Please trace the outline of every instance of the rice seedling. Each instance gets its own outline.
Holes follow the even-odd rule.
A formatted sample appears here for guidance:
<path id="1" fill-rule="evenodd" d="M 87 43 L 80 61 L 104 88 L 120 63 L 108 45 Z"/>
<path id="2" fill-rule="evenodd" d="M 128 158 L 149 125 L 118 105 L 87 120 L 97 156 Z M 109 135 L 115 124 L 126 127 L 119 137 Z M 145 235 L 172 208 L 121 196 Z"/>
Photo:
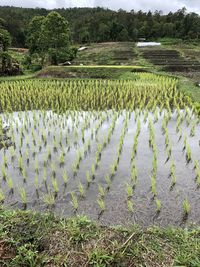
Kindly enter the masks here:
<path id="1" fill-rule="evenodd" d="M 68 175 L 66 170 L 65 169 L 62 176 L 64 183 L 65 188 L 66 187 L 68 183 L 69 179 Z"/>
<path id="2" fill-rule="evenodd" d="M 200 187 L 200 168 L 198 167 L 197 166 L 196 173 L 196 178 L 195 179 L 198 187 Z"/>
<path id="3" fill-rule="evenodd" d="M 132 186 L 135 187 L 137 180 L 138 174 L 137 170 L 135 166 L 134 165 L 131 171 L 131 178 Z"/>
<path id="4" fill-rule="evenodd" d="M 104 199 L 100 198 L 97 200 L 97 203 L 100 209 L 100 214 L 101 214 L 105 211 L 106 207 L 105 209 L 105 203 Z"/>
<path id="5" fill-rule="evenodd" d="M 100 198 L 104 198 L 106 195 L 106 191 L 99 183 L 98 185 L 98 189 Z"/>
<path id="6" fill-rule="evenodd" d="M 186 145 L 186 160 L 188 164 L 192 159 L 191 150 L 191 149 L 189 145 L 187 143 Z"/>
<path id="7" fill-rule="evenodd" d="M 193 137 L 195 136 L 196 128 L 196 123 L 195 121 L 192 125 L 190 132 L 190 136 Z"/>
<path id="8" fill-rule="evenodd" d="M 20 172 L 22 172 L 24 168 L 23 159 L 21 155 L 18 160 L 18 165 Z"/>
<path id="9" fill-rule="evenodd" d="M 96 165 L 92 164 L 91 170 L 92 176 L 93 181 L 95 179 L 95 175 L 96 171 L 95 166 Z"/>
<path id="10" fill-rule="evenodd" d="M 22 170 L 22 175 L 24 183 L 28 182 L 27 181 L 27 173 L 25 169 Z"/>
<path id="11" fill-rule="evenodd" d="M 106 188 L 109 192 L 111 185 L 111 179 L 109 175 L 107 175 L 109 174 L 105 175 L 106 187 Z"/>
<path id="12" fill-rule="evenodd" d="M 175 174 L 173 172 L 171 175 L 171 190 L 176 184 L 177 179 Z"/>
<path id="13" fill-rule="evenodd" d="M 133 194 L 133 187 L 131 185 L 127 184 L 126 187 L 127 197 L 128 199 L 132 198 Z"/>
<path id="14" fill-rule="evenodd" d="M 22 203 L 24 206 L 25 209 L 27 205 L 27 195 L 24 187 L 19 187 L 19 190 L 18 188 L 20 196 Z"/>
<path id="15" fill-rule="evenodd" d="M 183 151 L 187 150 L 186 149 L 187 143 L 187 138 L 186 134 L 184 138 L 184 142 Z"/>
<path id="16" fill-rule="evenodd" d="M 127 201 L 127 207 L 129 212 L 132 213 L 134 212 L 133 202 L 129 199 Z"/>
<path id="17" fill-rule="evenodd" d="M 158 166 L 157 165 L 157 158 L 154 154 L 153 161 L 153 167 L 152 171 L 154 175 L 156 175 Z"/>
<path id="18" fill-rule="evenodd" d="M 65 155 L 63 151 L 60 156 L 60 166 L 63 166 L 65 162 Z"/>
<path id="19" fill-rule="evenodd" d="M 84 198 L 85 196 L 85 189 L 82 183 L 80 182 L 79 181 L 78 188 L 79 192 L 81 197 Z"/>
<path id="20" fill-rule="evenodd" d="M 6 179 L 7 185 L 10 191 L 10 193 L 12 193 L 13 195 L 14 191 L 14 188 L 13 181 L 11 177 L 7 177 Z"/>
<path id="21" fill-rule="evenodd" d="M 170 160 L 172 153 L 172 146 L 173 145 L 169 144 L 166 150 L 167 156 L 167 158 L 165 162 L 166 163 Z"/>
<path id="22" fill-rule="evenodd" d="M 0 203 L 3 203 L 5 199 L 5 195 L 1 188 L 0 189 Z"/>
<path id="23" fill-rule="evenodd" d="M 185 217 L 186 215 L 186 218 L 189 214 L 191 209 L 190 204 L 188 200 L 189 199 L 185 199 L 183 202 L 183 211 Z"/>
<path id="24" fill-rule="evenodd" d="M 156 178 L 153 174 L 151 177 L 151 191 L 154 197 L 157 196 L 156 185 Z"/>
<path id="25" fill-rule="evenodd" d="M 194 170 L 197 170 L 198 168 L 198 160 L 194 160 Z"/>
<path id="26" fill-rule="evenodd" d="M 8 160 L 6 155 L 3 155 L 3 163 L 6 168 L 8 167 Z"/>
<path id="27" fill-rule="evenodd" d="M 156 206 L 156 210 L 158 214 L 161 210 L 161 201 L 160 200 L 156 198 L 155 200 Z"/>
<path id="28" fill-rule="evenodd" d="M 172 159 L 170 167 L 170 177 L 175 174 L 175 164 L 173 159 Z"/>
<path id="29" fill-rule="evenodd" d="M 52 155 L 51 152 L 50 148 L 48 148 L 47 156 L 48 160 L 51 160 Z"/>
<path id="30" fill-rule="evenodd" d="M 78 209 L 78 200 L 74 192 L 71 192 L 71 203 L 75 211 L 79 210 Z"/>
<path id="31" fill-rule="evenodd" d="M 34 179 L 34 183 L 36 191 L 38 191 L 39 187 L 39 179 L 38 174 L 36 174 Z"/>
<path id="32" fill-rule="evenodd" d="M 39 174 L 39 165 L 38 160 L 36 160 L 35 165 L 35 173 Z"/>
<path id="33" fill-rule="evenodd" d="M 56 197 L 59 192 L 59 188 L 57 180 L 53 177 L 51 179 L 52 185 L 55 195 Z"/>
<path id="34" fill-rule="evenodd" d="M 55 163 L 51 163 L 51 174 L 54 179 L 56 176 L 56 167 Z"/>
<path id="35" fill-rule="evenodd" d="M 2 165 L 1 169 L 1 173 L 4 180 L 8 179 L 7 178 L 7 174 L 6 169 L 4 165 Z"/>
<path id="36" fill-rule="evenodd" d="M 92 181 L 92 179 L 89 171 L 87 171 L 86 174 L 87 186 L 89 187 Z"/>
<path id="37" fill-rule="evenodd" d="M 48 193 L 43 196 L 43 199 L 44 203 L 51 207 L 55 205 L 55 200 L 56 202 L 55 196 L 50 190 Z"/>

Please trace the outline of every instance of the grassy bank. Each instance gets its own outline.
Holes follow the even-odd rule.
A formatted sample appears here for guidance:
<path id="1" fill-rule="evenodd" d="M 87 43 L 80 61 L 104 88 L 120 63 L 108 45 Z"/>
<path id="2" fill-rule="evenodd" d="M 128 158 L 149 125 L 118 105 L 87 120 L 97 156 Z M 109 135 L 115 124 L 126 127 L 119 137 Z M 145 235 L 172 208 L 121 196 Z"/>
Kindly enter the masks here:
<path id="1" fill-rule="evenodd" d="M 65 67 L 55 66 L 51 66 L 44 69 L 40 72 L 38 73 L 37 77 L 48 78 L 84 78 L 99 79 L 97 78 L 104 79 L 120 79 L 129 76 L 134 76 L 133 72 L 140 71 L 144 70 L 144 68 L 136 66 L 75 66 Z"/>
<path id="2" fill-rule="evenodd" d="M 176 229 L 172 228 L 162 229 L 155 227 L 143 230 L 136 226 L 132 226 L 128 229 L 119 228 L 111 228 L 99 226 L 93 223 L 84 217 L 78 217 L 70 219 L 57 218 L 50 214 L 42 214 L 30 212 L 18 211 L 6 211 L 2 209 L 0 211 L 0 266 L 7 266 L 11 267 L 26 266 L 34 267 L 45 266 L 126 266 L 164 266 L 168 267 L 173 266 L 180 266 L 195 267 L 200 266 L 200 229 Z"/>

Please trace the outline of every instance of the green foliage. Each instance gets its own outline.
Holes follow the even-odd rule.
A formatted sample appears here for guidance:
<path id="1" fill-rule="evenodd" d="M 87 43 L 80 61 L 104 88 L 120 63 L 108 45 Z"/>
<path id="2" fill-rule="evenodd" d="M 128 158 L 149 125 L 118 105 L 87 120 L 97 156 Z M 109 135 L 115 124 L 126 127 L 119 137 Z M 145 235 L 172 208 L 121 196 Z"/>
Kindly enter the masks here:
<path id="1" fill-rule="evenodd" d="M 8 31 L 4 29 L 1 29 L 0 27 L 0 53 L 2 49 L 3 52 L 7 51 L 9 46 L 10 46 L 11 42 L 11 37 Z"/>
<path id="2" fill-rule="evenodd" d="M 12 63 L 11 62 L 11 57 L 9 53 L 8 54 L 8 49 L 11 43 L 11 37 L 8 31 L 0 28 L 0 76 L 2 72 L 4 74 L 5 74 L 7 69 L 8 68 L 10 67 Z"/>
<path id="3" fill-rule="evenodd" d="M 73 55 L 69 51 L 69 27 L 68 22 L 58 13 L 52 10 L 46 17 L 42 16 L 37 16 L 32 19 L 29 25 L 28 29 L 27 40 L 27 44 L 30 50 L 30 54 L 39 54 L 42 59 L 42 66 L 46 60 L 51 62 L 49 64 L 56 65 L 60 62 L 65 61 Z"/>
<path id="4" fill-rule="evenodd" d="M 28 266 L 33 267 L 46 265 L 50 262 L 56 266 L 64 266 L 66 262 L 77 262 L 77 254 L 81 254 L 81 264 L 87 266 L 88 264 L 96 266 L 130 266 L 130 262 L 134 261 L 137 265 L 146 266 L 152 261 L 152 254 L 154 262 L 159 266 L 170 266 L 171 262 L 175 266 L 200 266 L 199 256 L 200 244 L 200 229 L 191 227 L 188 229 L 168 227 L 166 228 L 152 227 L 148 229 L 142 229 L 136 226 L 124 229 L 120 228 L 105 227 L 97 226 L 85 217 L 77 217 L 69 219 L 64 218 L 60 219 L 50 214 L 41 214 L 33 212 L 7 211 L 0 209 L 1 228 L 0 237 L 4 246 L 14 252 L 9 254 L 9 258 L 4 259 L 3 256 L 0 261 L 2 266 L 16 267 L 17 266 Z M 85 250 L 85 245 L 87 241 L 88 246 L 87 253 Z M 45 250 L 40 249 L 45 245 Z M 66 260 L 67 251 L 69 254 Z M 54 248 L 56 243 L 56 251 Z"/>
<path id="5" fill-rule="evenodd" d="M 194 13 L 187 13 L 185 9 L 181 9 L 176 12 L 165 15 L 159 12 L 152 13 L 139 11 L 139 12 L 132 11 L 128 12 L 120 9 L 118 12 L 101 8 L 72 8 L 70 9 L 61 9 L 57 10 L 63 17 L 69 21 L 72 31 L 71 36 L 75 43 L 105 42 L 112 41 L 137 41 L 139 37 L 154 38 L 162 38 L 164 43 L 168 43 L 171 39 L 176 40 L 172 43 L 182 42 L 182 39 L 195 39 L 199 38 L 199 16 Z M 21 47 L 25 46 L 26 33 L 25 29 L 31 19 L 36 16 L 47 16 L 51 11 L 43 9 L 28 9 L 12 7 L 0 7 L 0 17 L 4 19 L 6 23 L 1 20 L 0 25 L 9 26 L 9 29 L 13 38 L 13 46 Z"/>

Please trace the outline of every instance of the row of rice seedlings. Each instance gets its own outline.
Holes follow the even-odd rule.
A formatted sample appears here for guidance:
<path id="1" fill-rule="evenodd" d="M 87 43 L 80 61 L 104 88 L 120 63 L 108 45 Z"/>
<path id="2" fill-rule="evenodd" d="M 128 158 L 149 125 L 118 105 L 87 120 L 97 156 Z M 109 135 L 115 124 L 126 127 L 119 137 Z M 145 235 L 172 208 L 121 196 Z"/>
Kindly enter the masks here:
<path id="1" fill-rule="evenodd" d="M 41 140 L 37 140 L 37 142 L 36 142 L 34 133 L 32 133 L 33 138 L 34 140 L 33 141 L 34 145 L 33 143 L 34 147 L 36 144 L 37 143 L 41 144 L 39 146 L 39 151 L 41 151 L 41 145 L 42 141 L 43 141 L 47 142 L 45 141 L 46 139 L 45 134 L 43 133 L 41 138 L 43 139 Z M 54 149 L 57 150 L 58 149 L 58 145 L 55 140 L 56 140 L 54 135 L 53 139 L 54 137 Z M 34 156 L 36 153 L 37 152 L 34 152 Z M 62 160 L 61 158 L 61 162 L 64 162 Z M 62 136 L 62 134 L 59 135 Z M 63 137 L 59 138 L 62 139 L 62 138 Z M 29 159 L 26 160 L 29 161 Z M 61 141 L 60 142 L 61 144 Z"/>
<path id="2" fill-rule="evenodd" d="M 67 110 L 98 110 L 113 109 L 122 110 L 124 109 L 133 110 L 137 108 L 141 109 L 145 108 L 148 110 L 152 109 L 155 114 L 155 120 L 157 116 L 156 106 L 160 106 L 160 109 L 170 111 L 175 107 L 179 106 L 181 110 L 188 106 L 195 111 L 191 100 L 176 89 L 177 80 L 169 77 L 161 77 L 154 74 L 139 73 L 135 74 L 140 78 L 136 81 L 93 81 L 65 81 L 61 82 L 51 81 L 46 82 L 33 80 L 21 81 L 16 83 L 14 82 L 4 83 L 0 85 L 1 93 L 2 91 L 0 102 L 1 112 L 8 112 L 24 110 L 24 111 L 33 110 L 51 110 L 64 113 Z M 147 82 L 142 82 L 146 79 Z"/>
<path id="3" fill-rule="evenodd" d="M 104 188 L 100 185 L 98 185 L 99 194 L 99 198 L 97 201 L 98 205 L 100 209 L 100 216 L 105 210 L 105 201 L 104 199 L 108 192 L 109 192 L 111 184 L 111 180 L 115 175 L 117 171 L 119 162 L 123 147 L 125 135 L 127 131 L 128 127 L 128 121 L 130 120 L 130 116 L 131 115 L 127 114 L 126 115 L 123 128 L 120 136 L 118 150 L 117 157 L 114 161 L 114 162 L 110 167 L 110 175 L 108 174 L 105 176 L 106 188 Z M 110 135 L 108 135 L 109 140 L 110 139 Z M 113 129 L 113 128 L 114 127 L 110 128 Z M 113 133 L 113 130 L 112 131 Z"/>
<path id="4" fill-rule="evenodd" d="M 155 132 L 152 120 L 150 118 L 149 120 L 149 126 L 148 124 L 149 132 L 149 145 L 152 149 L 155 143 Z"/>
<path id="5" fill-rule="evenodd" d="M 137 153 L 138 144 L 138 140 L 141 130 L 141 125 L 140 120 L 138 120 L 136 132 L 134 136 L 133 146 L 131 156 L 131 162 L 133 162 Z"/>
<path id="6" fill-rule="evenodd" d="M 116 174 L 120 158 L 121 155 L 124 142 L 125 135 L 127 131 L 128 127 L 128 122 L 130 119 L 130 114 L 126 114 L 126 116 L 124 122 L 124 126 L 123 126 L 119 141 L 118 152 L 117 157 L 114 161 L 112 165 L 110 167 L 110 176 L 109 174 L 105 175 L 106 188 L 105 186 L 105 188 L 98 184 L 99 197 L 97 201 L 100 211 L 99 215 L 101 215 L 105 210 L 105 201 L 104 199 L 105 197 L 108 193 L 109 192 L 112 180 L 111 180 L 115 175 Z M 114 122 L 111 126 L 110 131 L 109 129 L 107 139 L 110 143 L 110 139 L 114 131 L 116 120 L 115 116 L 114 118 Z M 97 152 L 98 158 L 101 157 L 101 153 L 104 146 L 104 149 L 107 145 L 107 141 L 106 143 L 104 142 L 103 148 L 102 146 L 98 146 Z M 90 177 L 88 173 L 88 178 Z"/>
<path id="7" fill-rule="evenodd" d="M 133 197 L 133 193 L 134 193 L 132 185 L 128 184 L 126 184 L 126 186 L 127 198 L 130 199 Z"/>
<path id="8" fill-rule="evenodd" d="M 175 173 L 175 164 L 173 159 L 172 158 L 170 169 L 171 184 L 171 189 L 173 189 L 173 188 L 176 184 L 177 179 Z"/>
<path id="9" fill-rule="evenodd" d="M 84 150 L 82 154 L 79 151 L 78 153 L 77 160 L 75 161 L 73 169 L 74 169 L 74 176 L 78 175 L 77 174 L 78 168 L 79 170 L 80 163 L 83 159 L 83 156 L 81 155 L 87 155 L 88 151 L 90 151 L 90 139 L 89 139 L 84 146 Z M 100 163 L 101 155 L 103 149 L 103 145 L 102 144 L 98 144 L 97 147 L 96 157 L 95 168 L 92 164 L 92 174 L 93 180 L 95 177 L 95 171 L 98 167 Z M 95 134 L 97 135 L 101 127 L 106 119 L 106 118 L 104 115 L 100 120 L 95 130 Z M 90 178 L 88 174 L 87 175 L 88 181 L 89 183 L 87 184 L 90 184 Z"/>
<path id="10" fill-rule="evenodd" d="M 87 187 L 89 187 L 91 183 L 95 178 L 96 173 L 96 169 L 98 168 L 103 150 L 108 144 L 112 135 L 113 134 L 117 118 L 117 117 L 115 114 L 113 117 L 113 121 L 108 131 L 108 135 L 106 139 L 105 138 L 103 144 L 100 143 L 97 145 L 96 156 L 95 164 L 92 164 L 91 169 L 91 175 L 89 170 L 88 172 L 87 170 L 86 175 Z M 103 198 L 105 197 L 110 188 L 111 182 L 111 180 L 109 176 L 108 175 L 105 177 L 106 183 L 107 181 L 107 186 L 105 189 L 100 185 L 98 185 L 99 195 L 97 202 L 101 211 L 100 214 L 105 210 L 105 203 Z M 80 181 L 78 184 L 78 190 L 81 198 L 84 198 L 86 195 L 86 189 Z M 78 208 L 78 198 L 73 192 L 72 194 L 72 204 L 75 210 L 76 212 Z M 98 125 L 100 126 L 101 125 L 102 127 L 103 122 L 102 122 Z M 105 145 L 105 140 L 109 140 L 106 143 Z M 97 133 L 99 131 L 96 131 L 96 135 Z"/>
<path id="11" fill-rule="evenodd" d="M 138 176 L 137 167 L 136 168 L 135 158 L 137 154 L 138 142 L 139 137 L 141 130 L 141 123 L 139 117 L 137 120 L 137 125 L 136 132 L 134 136 L 133 147 L 132 146 L 131 161 L 131 169 L 130 184 L 127 183 L 126 185 L 127 201 L 127 207 L 128 211 L 132 214 L 134 211 L 134 207 L 132 198 L 134 193 L 134 189 L 136 185 Z M 148 115 L 146 112 L 144 118 L 144 122 L 148 121 L 147 120 Z"/>
<path id="12" fill-rule="evenodd" d="M 130 119 L 130 118 L 127 113 L 124 121 L 124 124 L 122 129 L 119 141 L 117 152 L 117 156 L 114 160 L 112 165 L 110 167 L 110 175 L 111 179 L 114 178 L 115 175 L 117 171 L 119 163 L 123 148 L 125 136 L 128 128 L 128 123 Z"/>
<path id="13" fill-rule="evenodd" d="M 151 191 L 153 195 L 154 199 L 157 195 L 156 182 L 156 178 L 155 174 L 152 174 L 151 177 Z"/>
<path id="14" fill-rule="evenodd" d="M 190 132 L 190 136 L 193 137 L 195 136 L 196 131 L 197 121 L 195 120 L 192 124 L 192 126 Z"/>

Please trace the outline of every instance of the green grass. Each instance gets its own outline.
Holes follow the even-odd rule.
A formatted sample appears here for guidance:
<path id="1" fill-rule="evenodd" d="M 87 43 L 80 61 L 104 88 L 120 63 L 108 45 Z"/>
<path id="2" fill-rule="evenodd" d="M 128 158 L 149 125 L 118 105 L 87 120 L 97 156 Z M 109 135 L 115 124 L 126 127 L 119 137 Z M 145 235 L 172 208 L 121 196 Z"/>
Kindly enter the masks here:
<path id="1" fill-rule="evenodd" d="M 165 229 L 154 227 L 147 229 L 142 229 L 137 226 L 131 226 L 127 229 L 120 227 L 111 228 L 98 226 L 85 217 L 76 217 L 69 219 L 57 218 L 51 214 L 45 214 L 23 211 L 7 211 L 0 209 L 0 239 L 1 249 L 0 266 L 18 267 L 23 266 L 31 267 L 50 266 L 136 266 L 180 266 L 195 267 L 200 266 L 200 229 L 185 229 L 169 227 Z"/>
<path id="2" fill-rule="evenodd" d="M 188 78 L 180 77 L 180 80 L 178 88 L 180 91 L 186 94 L 191 97 L 191 99 L 195 102 L 196 102 L 200 103 L 200 87 L 199 87 L 193 82 L 189 79 Z"/>
<path id="3" fill-rule="evenodd" d="M 9 81 L 13 81 L 24 80 L 33 78 L 35 74 L 29 74 L 25 75 L 13 76 L 4 76 L 0 77 L 0 82 Z"/>

